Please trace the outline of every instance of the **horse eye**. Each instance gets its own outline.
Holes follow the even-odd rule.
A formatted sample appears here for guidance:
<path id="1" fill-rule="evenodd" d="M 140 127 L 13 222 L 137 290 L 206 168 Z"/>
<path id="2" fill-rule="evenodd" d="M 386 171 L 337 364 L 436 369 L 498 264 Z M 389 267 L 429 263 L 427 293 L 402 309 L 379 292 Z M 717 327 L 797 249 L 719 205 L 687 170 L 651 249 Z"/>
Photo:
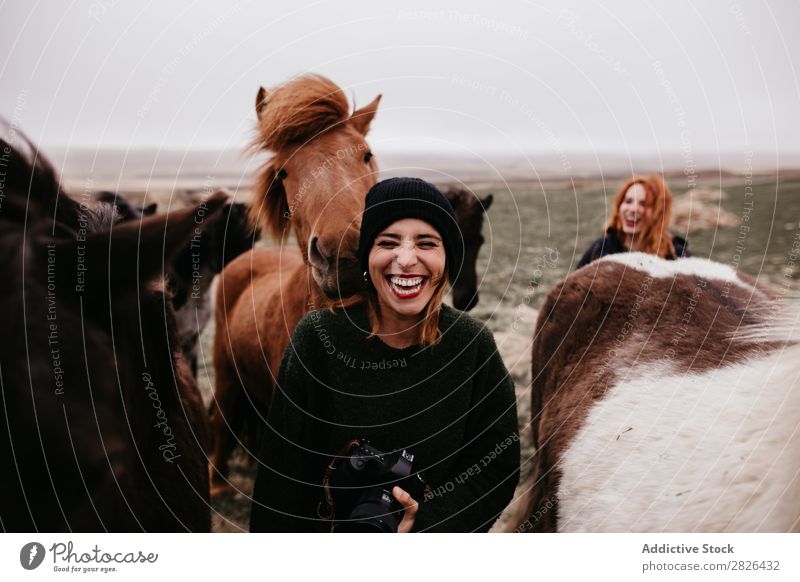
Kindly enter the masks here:
<path id="1" fill-rule="evenodd" d="M 281 167 L 277 174 L 278 178 L 282 180 L 286 178 L 287 177 L 287 173 L 285 169 Z"/>
<path id="2" fill-rule="evenodd" d="M 364 154 L 364 156 L 363 160 L 365 164 L 368 164 L 373 156 L 372 152 L 368 152 Z"/>

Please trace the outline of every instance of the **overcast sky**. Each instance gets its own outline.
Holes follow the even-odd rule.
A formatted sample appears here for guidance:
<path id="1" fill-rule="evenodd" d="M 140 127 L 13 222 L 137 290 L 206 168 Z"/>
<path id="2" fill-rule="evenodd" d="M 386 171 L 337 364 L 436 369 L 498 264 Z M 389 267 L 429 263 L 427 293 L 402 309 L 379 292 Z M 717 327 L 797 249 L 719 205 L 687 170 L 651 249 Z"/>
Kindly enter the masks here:
<path id="1" fill-rule="evenodd" d="M 413 1 L 223 2 L 21 1 L 2 3 L 0 23 L 0 113 L 46 147 L 238 148 L 248 140 L 255 119 L 253 103 L 259 85 L 271 86 L 301 72 L 317 72 L 329 76 L 362 106 L 380 92 L 384 97 L 369 141 L 382 150 L 525 151 L 713 152 L 754 150 L 773 153 L 785 162 L 800 152 L 800 83 L 796 66 L 800 56 L 800 3 L 795 1 L 637 2 L 419 2 Z"/>

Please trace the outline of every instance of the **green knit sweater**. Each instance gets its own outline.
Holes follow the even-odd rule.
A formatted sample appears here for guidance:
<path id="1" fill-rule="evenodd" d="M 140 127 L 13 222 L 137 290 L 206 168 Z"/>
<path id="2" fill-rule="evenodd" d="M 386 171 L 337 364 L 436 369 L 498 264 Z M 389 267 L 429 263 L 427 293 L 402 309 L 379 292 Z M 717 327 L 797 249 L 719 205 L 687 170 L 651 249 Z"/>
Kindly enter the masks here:
<path id="1" fill-rule="evenodd" d="M 345 309 L 312 311 L 298 324 L 283 356 L 268 419 L 253 499 L 250 531 L 285 531 L 329 532 L 331 523 L 318 517 L 318 503 L 323 498 L 321 485 L 326 464 L 349 439 L 364 438 L 384 452 L 406 449 L 415 454 L 414 469 L 423 471 L 432 490 L 420 501 L 414 531 L 486 532 L 511 499 L 519 477 L 519 443 L 514 386 L 496 347 L 492 333 L 482 323 L 453 308 L 443 305 L 439 325 L 443 335 L 439 344 L 422 348 L 418 345 L 400 349 L 390 347 L 379 338 L 366 339 L 370 328 L 364 304 Z"/>

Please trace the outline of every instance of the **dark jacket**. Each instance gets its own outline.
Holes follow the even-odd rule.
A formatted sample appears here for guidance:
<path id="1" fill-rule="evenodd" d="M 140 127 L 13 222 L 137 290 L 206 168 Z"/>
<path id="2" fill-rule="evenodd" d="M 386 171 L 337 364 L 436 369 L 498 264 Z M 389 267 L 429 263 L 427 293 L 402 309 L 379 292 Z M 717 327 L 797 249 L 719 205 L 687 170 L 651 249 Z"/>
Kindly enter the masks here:
<path id="1" fill-rule="evenodd" d="M 616 231 L 612 228 L 609 228 L 604 236 L 598 239 L 591 244 L 580 260 L 576 268 L 580 268 L 603 256 L 625 252 L 629 252 L 617 235 Z M 687 257 L 691 256 L 687 248 L 688 245 L 685 239 L 677 236 L 673 236 L 673 243 L 676 252 L 674 256 L 667 256 L 666 259 L 671 260 L 678 258 Z"/>
<path id="2" fill-rule="evenodd" d="M 435 346 L 394 349 L 378 338 L 366 339 L 370 328 L 364 305 L 344 309 L 311 311 L 298 325 L 284 354 L 269 414 L 253 498 L 251 531 L 287 532 L 329 532 L 331 523 L 317 515 L 326 463 L 351 439 L 367 438 L 371 445 L 385 452 L 407 449 L 415 455 L 414 470 L 423 470 L 432 490 L 420 502 L 414 525 L 414 531 L 486 532 L 511 499 L 519 478 L 520 453 L 514 385 L 497 350 L 492 333 L 483 323 L 443 304 L 439 325 L 444 337 Z"/>

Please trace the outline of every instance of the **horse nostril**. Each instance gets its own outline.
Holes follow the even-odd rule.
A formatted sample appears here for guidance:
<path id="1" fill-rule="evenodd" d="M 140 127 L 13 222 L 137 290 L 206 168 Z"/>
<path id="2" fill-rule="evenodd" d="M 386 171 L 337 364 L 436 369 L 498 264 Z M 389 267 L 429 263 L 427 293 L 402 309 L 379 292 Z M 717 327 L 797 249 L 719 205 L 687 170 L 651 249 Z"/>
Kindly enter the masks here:
<path id="1" fill-rule="evenodd" d="M 318 246 L 319 239 L 316 236 L 311 239 L 309 246 L 309 261 L 318 264 L 322 264 L 326 262 L 325 259 Z"/>

